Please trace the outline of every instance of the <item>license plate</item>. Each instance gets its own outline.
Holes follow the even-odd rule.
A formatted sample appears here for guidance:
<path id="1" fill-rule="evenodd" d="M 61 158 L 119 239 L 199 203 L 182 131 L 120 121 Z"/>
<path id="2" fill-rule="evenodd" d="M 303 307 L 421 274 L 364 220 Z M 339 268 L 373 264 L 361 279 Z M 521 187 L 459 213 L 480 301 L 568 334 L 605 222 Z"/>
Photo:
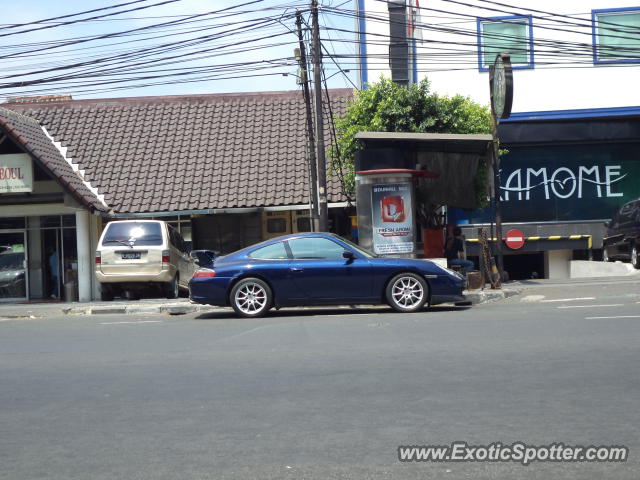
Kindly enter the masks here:
<path id="1" fill-rule="evenodd" d="M 129 253 L 122 253 L 122 259 L 140 259 L 141 257 L 141 253 L 139 252 L 131 252 Z"/>

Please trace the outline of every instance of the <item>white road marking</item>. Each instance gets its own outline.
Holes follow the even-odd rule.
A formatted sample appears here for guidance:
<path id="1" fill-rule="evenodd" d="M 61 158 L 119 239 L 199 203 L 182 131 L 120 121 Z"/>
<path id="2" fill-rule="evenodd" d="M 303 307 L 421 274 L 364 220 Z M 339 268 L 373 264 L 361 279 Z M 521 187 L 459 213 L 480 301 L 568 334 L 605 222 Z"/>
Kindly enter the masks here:
<path id="1" fill-rule="evenodd" d="M 585 317 L 585 319 L 607 319 L 626 318 L 640 318 L 640 315 L 623 315 L 621 316 L 612 316 L 592 317 Z"/>
<path id="2" fill-rule="evenodd" d="M 535 302 L 543 299 L 544 297 L 545 299 L 545 295 L 528 295 L 521 298 L 521 302 Z"/>
<path id="3" fill-rule="evenodd" d="M 625 304 L 608 304 L 604 305 L 581 305 L 563 306 L 555 307 L 559 309 L 578 308 L 585 308 L 606 307 L 613 307 L 622 306 Z"/>
<path id="4" fill-rule="evenodd" d="M 596 298 L 594 297 L 584 297 L 580 298 L 571 298 L 561 299 L 543 300 L 540 302 L 544 303 L 563 302 L 578 301 L 589 300 L 593 300 Z"/>
<path id="5" fill-rule="evenodd" d="M 110 322 L 100 322 L 100 325 L 110 325 L 129 324 L 135 324 L 156 323 L 163 323 L 163 321 L 161 320 L 148 320 L 144 321 L 130 321 Z"/>

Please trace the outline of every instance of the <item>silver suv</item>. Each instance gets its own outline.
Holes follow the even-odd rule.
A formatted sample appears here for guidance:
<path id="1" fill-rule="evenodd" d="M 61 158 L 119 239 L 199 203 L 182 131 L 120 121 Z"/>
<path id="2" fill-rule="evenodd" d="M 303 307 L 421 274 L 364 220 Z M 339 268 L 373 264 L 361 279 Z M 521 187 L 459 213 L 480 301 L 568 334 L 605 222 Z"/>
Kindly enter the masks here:
<path id="1" fill-rule="evenodd" d="M 101 285 L 101 295 L 103 300 L 109 300 L 125 291 L 137 294 L 143 289 L 150 286 L 159 286 L 168 299 L 178 297 L 179 289 L 187 289 L 189 281 L 195 269 L 195 265 L 181 236 L 175 229 L 164 221 L 152 220 L 125 220 L 109 222 L 101 236 L 95 258 L 95 271 L 97 279 Z"/>

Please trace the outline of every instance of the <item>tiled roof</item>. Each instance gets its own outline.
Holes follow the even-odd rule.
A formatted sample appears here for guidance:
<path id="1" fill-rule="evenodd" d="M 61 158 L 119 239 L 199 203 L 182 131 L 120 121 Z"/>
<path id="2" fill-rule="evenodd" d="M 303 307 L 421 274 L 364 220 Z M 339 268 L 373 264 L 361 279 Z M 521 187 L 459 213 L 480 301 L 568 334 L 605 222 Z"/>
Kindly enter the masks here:
<path id="1" fill-rule="evenodd" d="M 32 104 L 8 104 L 2 105 L 38 120 L 55 140 L 68 147 L 67 156 L 85 172 L 85 176 L 117 213 L 132 213 L 308 204 L 308 188 L 305 111 L 301 91 L 130 98 L 99 100 L 78 100 Z M 343 113 L 348 100 L 354 95 L 351 89 L 330 90 L 334 116 Z M 344 201 L 337 179 L 329 177 L 329 202 Z M 326 143 L 329 144 L 329 129 L 326 127 Z"/>
<path id="2" fill-rule="evenodd" d="M 88 187 L 80 176 L 67 161 L 53 143 L 36 120 L 13 111 L 0 107 L 0 128 L 12 137 L 47 171 L 53 175 L 66 190 L 71 195 L 81 204 L 91 210 L 107 211 L 106 207 Z"/>

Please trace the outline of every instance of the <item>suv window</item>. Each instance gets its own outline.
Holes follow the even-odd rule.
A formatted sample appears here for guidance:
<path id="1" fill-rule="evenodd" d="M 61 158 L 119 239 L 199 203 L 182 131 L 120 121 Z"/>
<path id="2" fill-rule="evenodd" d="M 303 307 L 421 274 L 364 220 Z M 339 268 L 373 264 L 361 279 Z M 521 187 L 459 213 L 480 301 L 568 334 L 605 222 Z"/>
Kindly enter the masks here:
<path id="1" fill-rule="evenodd" d="M 289 245 L 293 254 L 293 259 L 323 259 L 332 260 L 343 259 L 343 254 L 345 248 L 330 240 L 325 238 L 300 238 L 298 239 L 290 240 Z"/>
<path id="2" fill-rule="evenodd" d="M 113 222 L 106 225 L 108 226 L 102 242 L 103 246 L 111 245 L 152 246 L 162 245 L 163 239 L 161 227 L 161 223 L 149 222 Z"/>
<path id="3" fill-rule="evenodd" d="M 250 253 L 248 256 L 252 258 L 259 259 L 289 259 L 283 242 L 279 242 L 258 249 Z"/>

